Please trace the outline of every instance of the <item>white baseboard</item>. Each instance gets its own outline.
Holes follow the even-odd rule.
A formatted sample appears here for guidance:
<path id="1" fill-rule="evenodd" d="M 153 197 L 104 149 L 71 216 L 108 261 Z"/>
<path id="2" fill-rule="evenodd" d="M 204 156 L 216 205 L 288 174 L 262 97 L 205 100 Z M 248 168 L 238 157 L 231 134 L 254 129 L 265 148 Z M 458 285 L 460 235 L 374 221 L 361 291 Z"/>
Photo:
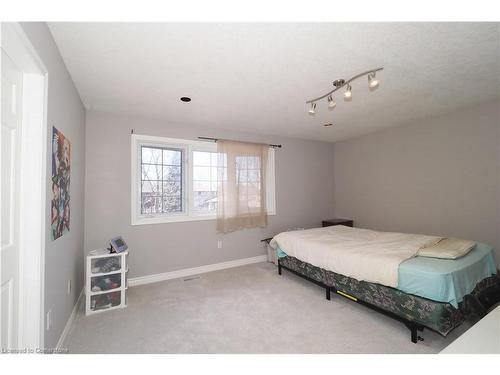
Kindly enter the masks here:
<path id="1" fill-rule="evenodd" d="M 59 350 L 63 348 L 63 345 L 66 338 L 75 319 L 82 301 L 84 293 L 84 288 L 82 288 L 76 303 L 69 318 L 61 335 L 56 346 L 56 350 Z"/>
<path id="2" fill-rule="evenodd" d="M 241 266 L 250 264 L 263 262 L 267 261 L 267 256 L 265 255 L 258 256 L 230 261 L 192 268 L 173 271 L 159 274 L 131 278 L 127 281 L 129 286 L 134 286 L 158 282 L 173 279 L 185 277 L 219 270 Z"/>

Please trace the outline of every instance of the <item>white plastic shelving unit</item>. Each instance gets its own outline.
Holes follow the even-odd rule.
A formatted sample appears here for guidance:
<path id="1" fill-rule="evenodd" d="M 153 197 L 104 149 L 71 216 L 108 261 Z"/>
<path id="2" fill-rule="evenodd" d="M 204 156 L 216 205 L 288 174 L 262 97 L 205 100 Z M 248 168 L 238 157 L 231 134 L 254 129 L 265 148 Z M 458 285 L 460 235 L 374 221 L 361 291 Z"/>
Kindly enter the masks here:
<path id="1" fill-rule="evenodd" d="M 106 249 L 99 249 L 91 251 L 87 256 L 86 269 L 86 315 L 89 315 L 104 311 L 126 307 L 127 303 L 126 296 L 126 291 L 128 287 L 127 279 L 128 265 L 127 263 L 128 251 L 120 253 L 111 253 Z"/>

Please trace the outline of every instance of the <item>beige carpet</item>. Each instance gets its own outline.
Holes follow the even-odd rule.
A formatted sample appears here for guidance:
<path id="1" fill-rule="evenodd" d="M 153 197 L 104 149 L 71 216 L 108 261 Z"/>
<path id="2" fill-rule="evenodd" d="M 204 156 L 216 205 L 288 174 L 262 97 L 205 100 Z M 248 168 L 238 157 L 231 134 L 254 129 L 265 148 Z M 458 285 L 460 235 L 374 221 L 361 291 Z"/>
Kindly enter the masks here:
<path id="1" fill-rule="evenodd" d="M 343 298 L 333 295 L 331 301 L 326 301 L 323 289 L 284 270 L 282 276 L 278 275 L 275 267 L 269 263 L 261 263 L 199 275 L 201 278 L 185 281 L 180 279 L 129 288 L 127 308 L 86 317 L 82 306 L 63 346 L 68 348 L 71 353 L 437 353 L 460 335 L 467 327 L 463 326 L 455 330 L 446 338 L 427 330 L 421 333 L 425 340 L 416 344 L 411 343 L 409 331 L 403 324 Z"/>

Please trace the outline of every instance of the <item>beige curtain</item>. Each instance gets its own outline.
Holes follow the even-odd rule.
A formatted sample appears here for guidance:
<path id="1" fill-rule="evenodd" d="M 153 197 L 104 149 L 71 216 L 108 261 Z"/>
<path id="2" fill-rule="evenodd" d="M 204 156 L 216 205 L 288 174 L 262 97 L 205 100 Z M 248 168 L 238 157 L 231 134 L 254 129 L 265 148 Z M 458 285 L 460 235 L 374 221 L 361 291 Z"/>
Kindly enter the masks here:
<path id="1" fill-rule="evenodd" d="M 217 140 L 217 149 L 219 161 L 218 165 L 217 212 L 217 231 L 224 233 L 230 232 L 245 228 L 262 227 L 267 226 L 266 193 L 265 181 L 268 152 L 268 145 L 223 140 Z"/>

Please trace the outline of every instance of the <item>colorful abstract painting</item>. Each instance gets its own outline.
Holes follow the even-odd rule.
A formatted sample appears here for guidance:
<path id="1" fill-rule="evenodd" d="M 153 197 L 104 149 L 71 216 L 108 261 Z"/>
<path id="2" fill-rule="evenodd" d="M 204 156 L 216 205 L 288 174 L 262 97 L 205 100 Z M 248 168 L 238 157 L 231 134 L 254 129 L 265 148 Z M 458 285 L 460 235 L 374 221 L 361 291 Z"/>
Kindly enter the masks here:
<path id="1" fill-rule="evenodd" d="M 63 133 L 53 127 L 52 138 L 52 191 L 51 214 L 51 226 L 52 240 L 59 238 L 69 231 L 70 227 L 70 160 L 71 148 L 69 140 L 65 137 Z"/>

